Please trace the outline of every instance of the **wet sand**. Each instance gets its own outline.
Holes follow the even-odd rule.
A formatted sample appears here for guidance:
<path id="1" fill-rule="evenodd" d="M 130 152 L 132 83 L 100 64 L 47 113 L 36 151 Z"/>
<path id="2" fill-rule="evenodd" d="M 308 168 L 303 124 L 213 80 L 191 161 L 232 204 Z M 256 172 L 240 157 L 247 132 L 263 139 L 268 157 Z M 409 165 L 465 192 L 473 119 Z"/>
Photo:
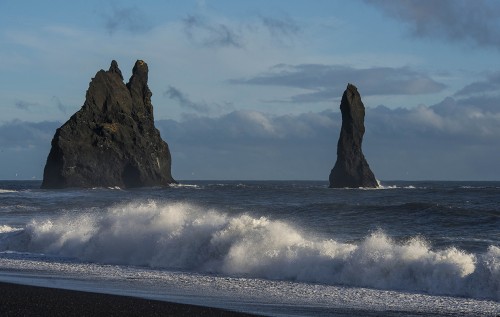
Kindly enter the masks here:
<path id="1" fill-rule="evenodd" d="M 152 300 L 123 296 L 41 287 L 30 286 L 0 282 L 0 316 L 125 316 L 225 316 L 229 317 L 246 316 L 256 316 L 249 314 L 213 308 Z"/>

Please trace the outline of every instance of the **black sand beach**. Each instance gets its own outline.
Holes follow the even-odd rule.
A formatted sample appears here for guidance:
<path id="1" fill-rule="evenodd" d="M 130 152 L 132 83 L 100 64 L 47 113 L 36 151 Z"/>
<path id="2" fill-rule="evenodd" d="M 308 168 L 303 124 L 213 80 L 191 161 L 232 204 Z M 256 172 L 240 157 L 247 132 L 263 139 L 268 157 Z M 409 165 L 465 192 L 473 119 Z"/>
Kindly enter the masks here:
<path id="1" fill-rule="evenodd" d="M 255 316 L 253 315 L 214 308 L 166 302 L 123 296 L 69 290 L 21 285 L 0 282 L 0 316 L 117 316 L 225 316 L 229 317 L 238 316 Z"/>

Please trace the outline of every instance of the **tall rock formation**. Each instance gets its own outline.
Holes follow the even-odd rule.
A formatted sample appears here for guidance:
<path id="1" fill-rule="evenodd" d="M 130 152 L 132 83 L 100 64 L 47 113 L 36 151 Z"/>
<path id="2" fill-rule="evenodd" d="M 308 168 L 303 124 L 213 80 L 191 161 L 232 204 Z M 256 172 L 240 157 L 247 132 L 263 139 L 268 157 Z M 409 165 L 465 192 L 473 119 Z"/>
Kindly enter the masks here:
<path id="1" fill-rule="evenodd" d="M 139 59 L 134 65 L 132 75 L 128 83 L 124 85 L 122 73 L 114 59 L 108 71 L 100 70 L 91 81 L 82 108 L 57 130 L 51 143 L 52 146 L 45 166 L 42 188 L 93 187 L 111 187 L 118 186 L 124 188 L 151 186 L 167 186 L 175 181 L 171 175 L 171 157 L 167 143 L 162 140 L 159 131 L 155 128 L 151 100 L 152 94 L 148 87 L 148 65 Z"/>
<path id="2" fill-rule="evenodd" d="M 378 184 L 362 152 L 362 141 L 365 130 L 364 122 L 365 112 L 365 108 L 361 100 L 361 97 L 356 87 L 352 84 L 348 84 L 347 88 L 343 94 L 340 106 L 342 117 L 342 125 L 337 147 L 337 160 L 330 174 L 329 179 L 331 188 L 341 188 L 378 187 Z"/>

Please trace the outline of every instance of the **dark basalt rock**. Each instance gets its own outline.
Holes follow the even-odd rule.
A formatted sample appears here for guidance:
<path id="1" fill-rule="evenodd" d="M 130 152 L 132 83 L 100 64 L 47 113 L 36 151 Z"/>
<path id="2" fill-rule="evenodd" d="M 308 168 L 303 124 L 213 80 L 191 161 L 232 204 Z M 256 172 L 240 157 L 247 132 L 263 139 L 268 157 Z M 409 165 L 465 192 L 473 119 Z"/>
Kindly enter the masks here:
<path id="1" fill-rule="evenodd" d="M 152 94 L 148 87 L 148 65 L 140 59 L 136 62 L 129 82 L 124 85 L 122 73 L 113 59 L 109 71 L 100 70 L 91 81 L 86 94 L 86 99 L 82 108 L 57 130 L 52 141 L 44 172 L 42 188 L 59 188 L 78 187 L 82 188 L 99 187 L 113 187 L 118 186 L 124 188 L 151 186 L 167 186 L 175 181 L 171 175 L 171 157 L 167 143 L 163 141 L 158 130 L 154 127 L 153 108 L 151 101 Z"/>
<path id="2" fill-rule="evenodd" d="M 361 97 L 356 87 L 349 83 L 343 95 L 340 106 L 342 117 L 342 125 L 337 147 L 337 160 L 329 176 L 330 188 L 341 188 L 378 187 L 378 183 L 365 158 L 362 152 L 362 141 L 365 130 L 364 122 L 365 112 L 365 108 L 361 100 Z"/>

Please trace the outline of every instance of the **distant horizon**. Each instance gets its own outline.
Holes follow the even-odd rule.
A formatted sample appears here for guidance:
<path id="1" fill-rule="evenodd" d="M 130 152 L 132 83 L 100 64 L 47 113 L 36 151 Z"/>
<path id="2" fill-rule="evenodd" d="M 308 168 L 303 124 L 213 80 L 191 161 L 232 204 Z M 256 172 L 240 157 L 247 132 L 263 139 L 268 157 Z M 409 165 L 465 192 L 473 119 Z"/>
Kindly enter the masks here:
<path id="1" fill-rule="evenodd" d="M 324 180 L 304 179 L 183 179 L 179 180 L 175 179 L 178 183 L 185 182 L 208 182 L 206 181 L 215 182 L 325 182 L 325 185 L 329 183 L 328 179 Z M 500 182 L 500 180 L 479 180 L 475 179 L 467 180 L 455 180 L 447 179 L 449 180 L 427 179 L 401 180 L 382 180 L 376 179 L 380 182 Z M 37 179 L 36 177 L 31 179 L 0 179 L 0 182 L 17 181 L 23 182 L 24 181 L 37 181 L 41 182 L 44 178 Z M 147 186 L 141 188 L 148 188 Z"/>

